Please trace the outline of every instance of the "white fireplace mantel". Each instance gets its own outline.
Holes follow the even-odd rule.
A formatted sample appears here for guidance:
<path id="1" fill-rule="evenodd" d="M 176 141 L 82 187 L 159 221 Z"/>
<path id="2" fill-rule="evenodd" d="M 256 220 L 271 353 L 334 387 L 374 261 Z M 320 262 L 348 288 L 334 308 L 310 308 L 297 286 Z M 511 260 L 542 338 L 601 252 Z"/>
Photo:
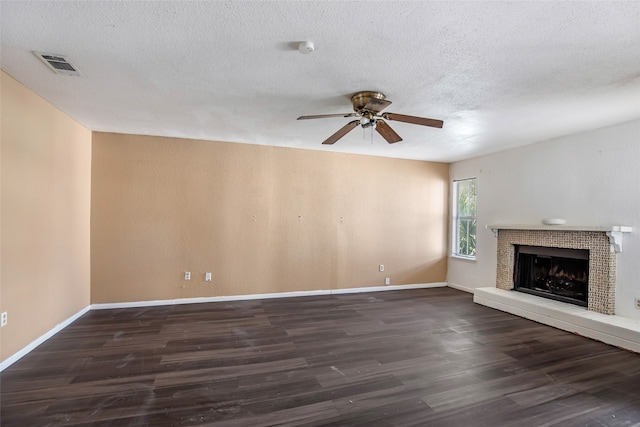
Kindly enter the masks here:
<path id="1" fill-rule="evenodd" d="M 485 227 L 491 230 L 496 238 L 498 237 L 498 231 L 502 229 L 505 230 L 537 230 L 560 231 L 576 231 L 599 232 L 604 232 L 609 238 L 612 251 L 618 253 L 622 252 L 623 233 L 632 233 L 632 227 L 616 225 L 610 226 L 591 226 L 569 225 L 556 225 L 534 224 L 525 225 L 519 224 L 492 224 Z"/>

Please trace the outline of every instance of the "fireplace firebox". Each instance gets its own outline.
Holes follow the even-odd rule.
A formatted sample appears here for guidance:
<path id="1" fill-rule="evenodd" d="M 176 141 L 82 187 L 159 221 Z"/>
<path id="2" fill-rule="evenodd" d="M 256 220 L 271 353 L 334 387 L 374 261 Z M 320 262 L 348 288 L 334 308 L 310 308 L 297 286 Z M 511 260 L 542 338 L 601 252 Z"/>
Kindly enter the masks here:
<path id="1" fill-rule="evenodd" d="M 589 249 L 576 249 L 515 245 L 514 272 L 514 290 L 582 306 L 588 306 L 589 258 Z"/>

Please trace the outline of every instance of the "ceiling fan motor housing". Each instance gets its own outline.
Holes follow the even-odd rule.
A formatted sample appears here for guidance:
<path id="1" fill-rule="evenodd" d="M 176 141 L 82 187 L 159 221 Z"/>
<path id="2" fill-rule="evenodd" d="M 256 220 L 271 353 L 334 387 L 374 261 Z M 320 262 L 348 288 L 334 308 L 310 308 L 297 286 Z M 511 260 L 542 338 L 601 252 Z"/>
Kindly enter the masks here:
<path id="1" fill-rule="evenodd" d="M 370 91 L 364 91 L 356 93 L 352 96 L 351 101 L 353 105 L 354 111 L 358 113 L 365 111 L 364 108 L 371 99 L 373 98 L 381 100 L 385 100 L 386 96 L 380 92 Z"/>

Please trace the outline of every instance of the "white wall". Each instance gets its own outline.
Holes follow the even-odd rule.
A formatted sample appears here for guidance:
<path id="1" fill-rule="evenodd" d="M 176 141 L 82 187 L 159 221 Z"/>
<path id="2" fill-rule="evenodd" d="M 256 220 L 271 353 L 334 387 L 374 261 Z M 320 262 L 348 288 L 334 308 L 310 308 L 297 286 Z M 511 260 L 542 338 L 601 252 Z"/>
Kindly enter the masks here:
<path id="1" fill-rule="evenodd" d="M 633 233 L 624 234 L 623 251 L 617 257 L 616 314 L 640 320 L 640 310 L 634 307 L 634 298 L 640 298 L 640 120 L 618 125 L 563 137 L 452 164 L 450 170 L 451 180 L 477 176 L 477 205 L 478 213 L 477 258 L 475 262 L 451 258 L 449 263 L 448 282 L 463 288 L 495 286 L 496 274 L 496 240 L 490 230 L 484 229 L 487 224 L 503 223 L 518 224 L 536 224 L 545 217 L 559 217 L 567 219 L 567 225 L 624 225 L 634 227 Z"/>

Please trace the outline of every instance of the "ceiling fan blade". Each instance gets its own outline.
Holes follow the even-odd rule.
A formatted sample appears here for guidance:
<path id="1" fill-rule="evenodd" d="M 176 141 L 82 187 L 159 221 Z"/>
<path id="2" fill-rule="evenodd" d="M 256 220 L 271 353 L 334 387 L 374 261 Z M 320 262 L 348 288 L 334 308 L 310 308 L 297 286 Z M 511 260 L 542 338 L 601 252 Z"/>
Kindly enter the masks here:
<path id="1" fill-rule="evenodd" d="M 402 141 L 402 139 L 385 121 L 381 120 L 377 120 L 375 130 L 390 144 Z"/>
<path id="2" fill-rule="evenodd" d="M 403 122 L 420 125 L 438 128 L 443 128 L 443 121 L 434 119 L 412 116 L 405 115 L 393 113 L 384 113 L 383 117 L 389 120 L 393 120 Z"/>
<path id="3" fill-rule="evenodd" d="M 298 120 L 317 119 L 321 118 L 342 117 L 352 117 L 356 116 L 356 113 L 341 113 L 337 114 L 331 114 L 319 115 L 301 116 L 296 119 Z"/>
<path id="4" fill-rule="evenodd" d="M 322 144 L 333 144 L 343 137 L 349 132 L 359 125 L 359 120 L 355 120 L 350 122 L 335 133 L 325 140 Z"/>
<path id="5" fill-rule="evenodd" d="M 365 110 L 368 110 L 377 113 L 381 112 L 383 110 L 391 104 L 393 102 L 385 100 L 372 97 L 367 103 L 364 107 Z"/>

